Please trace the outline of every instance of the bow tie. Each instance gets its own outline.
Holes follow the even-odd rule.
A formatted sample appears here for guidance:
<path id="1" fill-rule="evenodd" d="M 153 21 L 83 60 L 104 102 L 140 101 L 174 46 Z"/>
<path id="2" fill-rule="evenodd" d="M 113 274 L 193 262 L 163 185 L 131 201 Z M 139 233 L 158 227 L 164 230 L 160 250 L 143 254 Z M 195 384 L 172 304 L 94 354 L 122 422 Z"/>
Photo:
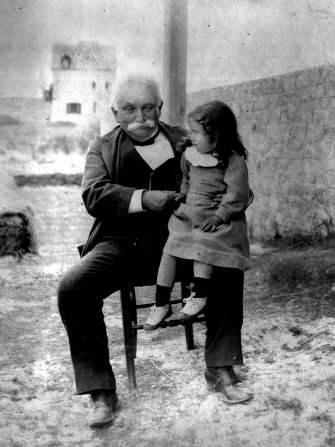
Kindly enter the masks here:
<path id="1" fill-rule="evenodd" d="M 144 141 L 139 141 L 134 139 L 130 137 L 130 139 L 134 146 L 145 146 L 154 144 L 156 138 L 160 132 L 159 128 L 158 130 L 157 128 L 157 132 L 152 136 L 148 139 Z"/>

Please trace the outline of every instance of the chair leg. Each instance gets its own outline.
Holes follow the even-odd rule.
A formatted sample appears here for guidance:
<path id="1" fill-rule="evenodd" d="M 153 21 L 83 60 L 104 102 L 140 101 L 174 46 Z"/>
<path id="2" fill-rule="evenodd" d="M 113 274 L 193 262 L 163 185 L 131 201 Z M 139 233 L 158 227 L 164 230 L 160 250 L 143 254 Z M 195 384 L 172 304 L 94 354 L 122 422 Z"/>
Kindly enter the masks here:
<path id="1" fill-rule="evenodd" d="M 137 325 L 137 314 L 136 297 L 135 288 L 131 287 L 129 291 L 130 293 L 130 304 L 131 314 L 132 328 Z M 136 358 L 137 352 L 137 330 L 133 329 L 132 330 L 133 352 L 134 358 Z"/>
<path id="2" fill-rule="evenodd" d="M 188 350 L 192 350 L 195 349 L 194 339 L 193 330 L 193 326 L 192 322 L 185 322 L 184 328 L 186 341 L 186 345 Z M 189 283 L 182 282 L 181 285 L 181 292 L 182 298 L 185 298 L 189 296 L 190 292 L 190 290 Z"/>
<path id="3" fill-rule="evenodd" d="M 186 345 L 188 350 L 191 350 L 195 349 L 194 338 L 193 331 L 193 327 L 192 322 L 186 322 L 184 328 L 186 341 Z"/>
<path id="4" fill-rule="evenodd" d="M 133 329 L 132 322 L 136 323 L 137 318 L 136 315 L 136 299 L 135 292 L 134 288 L 130 287 L 125 288 L 121 289 L 120 294 L 122 311 L 123 327 L 125 348 L 127 369 L 128 379 L 128 383 L 130 391 L 136 390 L 136 379 L 135 364 L 134 360 L 136 357 L 137 335 L 137 331 Z"/>

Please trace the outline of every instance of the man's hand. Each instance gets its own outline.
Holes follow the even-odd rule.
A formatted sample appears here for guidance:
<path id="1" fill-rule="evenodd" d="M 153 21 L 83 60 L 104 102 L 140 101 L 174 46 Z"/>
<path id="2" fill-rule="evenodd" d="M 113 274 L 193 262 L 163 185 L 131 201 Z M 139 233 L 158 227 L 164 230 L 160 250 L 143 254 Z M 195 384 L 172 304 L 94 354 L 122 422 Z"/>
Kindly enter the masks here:
<path id="1" fill-rule="evenodd" d="M 151 191 L 144 191 L 142 197 L 142 206 L 144 210 L 148 210 L 158 212 L 165 210 L 171 210 L 177 207 L 183 198 L 184 196 L 179 193 L 170 191 L 149 190 Z"/>
<path id="2" fill-rule="evenodd" d="M 208 232 L 214 232 L 219 225 L 223 223 L 222 219 L 219 217 L 215 215 L 205 220 L 200 224 L 199 228 L 201 231 Z"/>

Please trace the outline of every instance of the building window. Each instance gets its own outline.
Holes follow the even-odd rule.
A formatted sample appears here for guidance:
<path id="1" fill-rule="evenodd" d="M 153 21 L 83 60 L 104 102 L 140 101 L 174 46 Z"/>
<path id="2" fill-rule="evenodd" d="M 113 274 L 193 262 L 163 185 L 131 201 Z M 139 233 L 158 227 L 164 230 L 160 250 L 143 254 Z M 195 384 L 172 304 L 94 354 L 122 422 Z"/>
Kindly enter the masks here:
<path id="1" fill-rule="evenodd" d="M 92 89 L 95 89 L 96 87 L 96 82 L 92 82 Z"/>
<path id="2" fill-rule="evenodd" d="M 109 82 L 105 82 L 105 89 L 108 89 L 109 87 Z"/>
<path id="3" fill-rule="evenodd" d="M 93 112 L 96 113 L 97 104 L 95 101 L 93 104 Z"/>
<path id="4" fill-rule="evenodd" d="M 46 102 L 51 102 L 53 99 L 53 86 L 51 85 L 49 90 L 44 90 L 43 93 L 43 97 Z"/>
<path id="5" fill-rule="evenodd" d="M 79 103 L 67 103 L 66 106 L 66 113 L 69 114 L 81 114 L 81 104 Z"/>
<path id="6" fill-rule="evenodd" d="M 66 55 L 62 57 L 61 62 L 61 67 L 64 69 L 69 69 L 71 66 L 71 58 L 68 56 Z"/>

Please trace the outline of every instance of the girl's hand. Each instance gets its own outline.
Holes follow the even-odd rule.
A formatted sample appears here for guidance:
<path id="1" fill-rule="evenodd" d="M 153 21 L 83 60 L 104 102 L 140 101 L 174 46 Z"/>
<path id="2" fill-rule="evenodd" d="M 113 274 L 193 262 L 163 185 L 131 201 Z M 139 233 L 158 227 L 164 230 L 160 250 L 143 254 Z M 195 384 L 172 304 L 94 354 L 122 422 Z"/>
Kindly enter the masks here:
<path id="1" fill-rule="evenodd" d="M 201 231 L 208 232 L 212 232 L 216 231 L 216 229 L 223 221 L 221 218 L 215 215 L 205 220 L 200 224 L 199 229 Z"/>

